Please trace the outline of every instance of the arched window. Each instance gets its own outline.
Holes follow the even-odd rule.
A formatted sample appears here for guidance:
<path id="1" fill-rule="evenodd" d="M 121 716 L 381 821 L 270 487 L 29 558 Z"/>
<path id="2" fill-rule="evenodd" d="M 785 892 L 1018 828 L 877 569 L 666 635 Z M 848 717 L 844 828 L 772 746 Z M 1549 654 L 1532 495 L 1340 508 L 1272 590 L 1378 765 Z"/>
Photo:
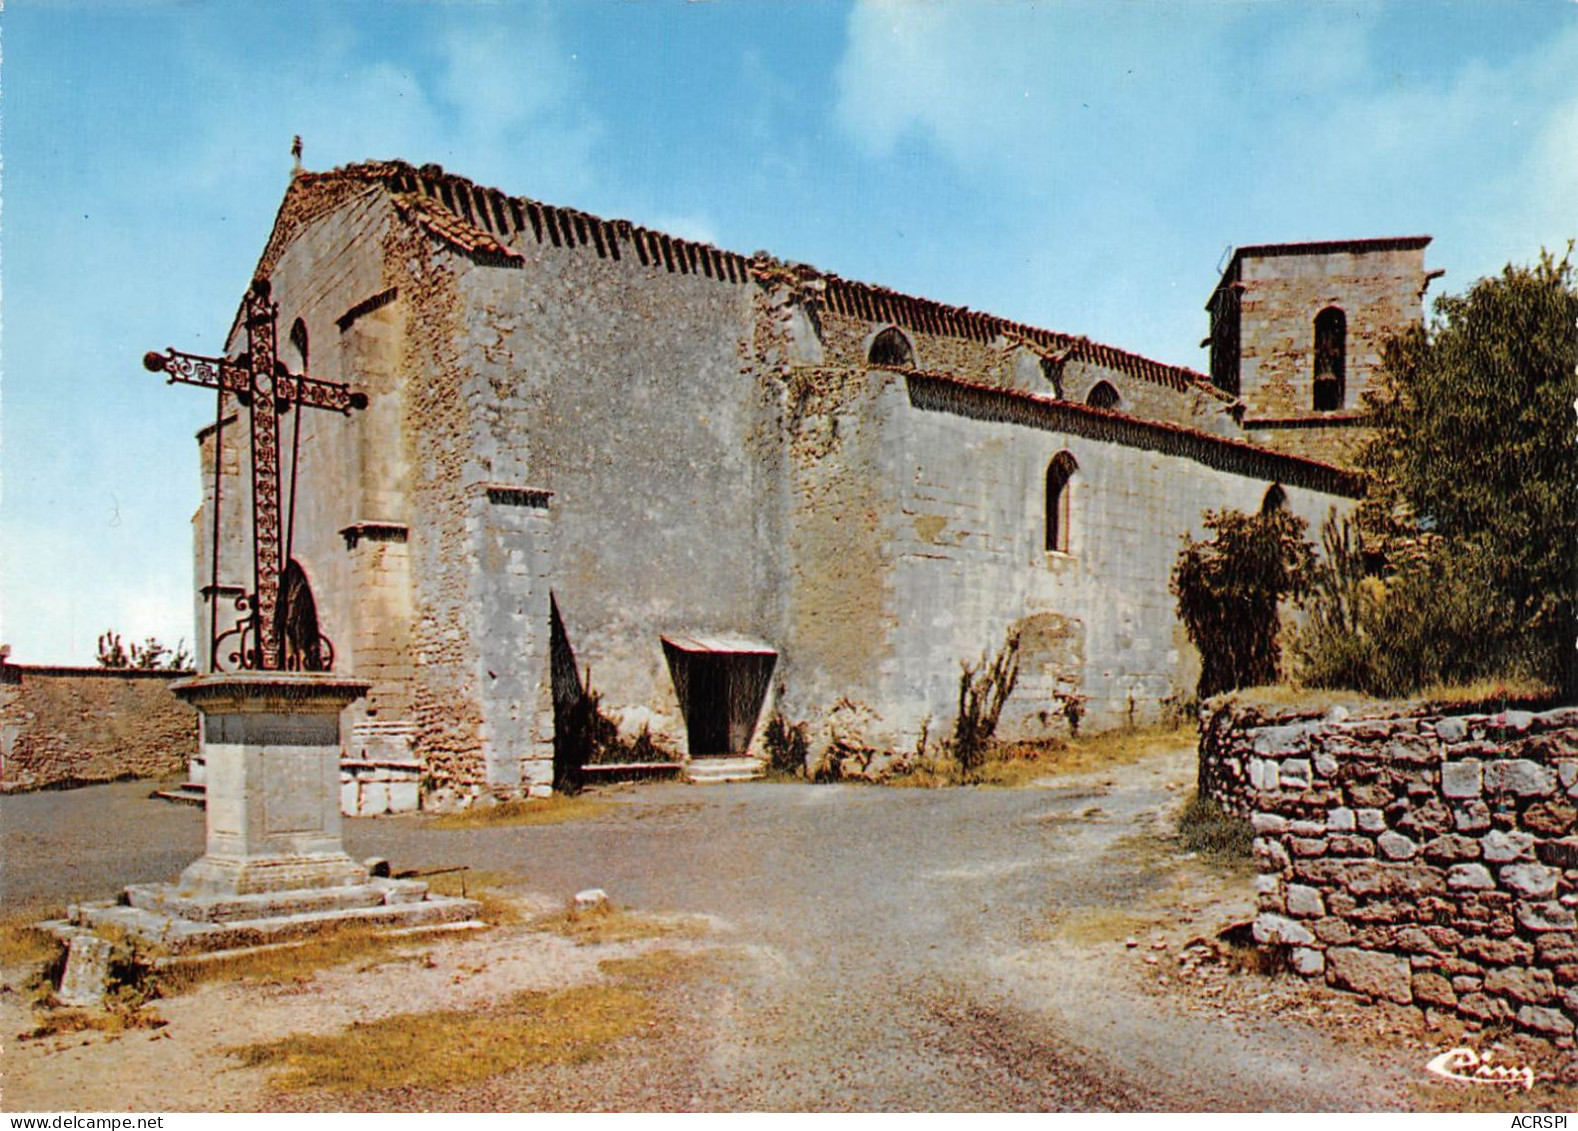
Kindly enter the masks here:
<path id="1" fill-rule="evenodd" d="M 915 363 L 914 351 L 910 342 L 898 328 L 890 326 L 877 334 L 873 340 L 868 352 L 868 364 L 875 366 L 913 368 Z"/>
<path id="2" fill-rule="evenodd" d="M 1101 409 L 1116 410 L 1121 406 L 1121 396 L 1115 386 L 1110 382 L 1102 380 L 1092 387 L 1087 396 L 1086 401 L 1087 405 Z"/>
<path id="3" fill-rule="evenodd" d="M 1054 456 L 1047 468 L 1045 484 L 1045 551 L 1050 552 L 1068 553 L 1070 549 L 1070 482 L 1078 466 L 1072 454 L 1065 450 Z"/>
<path id="4" fill-rule="evenodd" d="M 302 319 L 297 318 L 290 329 L 289 339 L 299 355 L 302 371 L 307 371 L 309 367 L 309 346 L 307 329 Z"/>
<path id="5" fill-rule="evenodd" d="M 1265 492 L 1260 510 L 1262 514 L 1268 514 L 1285 509 L 1287 498 L 1285 490 L 1279 483 L 1273 483 Z"/>
<path id="6" fill-rule="evenodd" d="M 1314 321 L 1314 376 L 1313 407 L 1315 411 L 1334 411 L 1344 407 L 1346 316 L 1340 308 L 1329 307 L 1319 312 Z"/>
<path id="7" fill-rule="evenodd" d="M 295 559 L 290 559 L 281 579 L 279 614 L 283 625 L 283 649 L 282 664 L 288 670 L 311 671 L 327 671 L 333 667 L 333 648 L 327 639 L 320 634 L 315 602 L 305 571 Z"/>

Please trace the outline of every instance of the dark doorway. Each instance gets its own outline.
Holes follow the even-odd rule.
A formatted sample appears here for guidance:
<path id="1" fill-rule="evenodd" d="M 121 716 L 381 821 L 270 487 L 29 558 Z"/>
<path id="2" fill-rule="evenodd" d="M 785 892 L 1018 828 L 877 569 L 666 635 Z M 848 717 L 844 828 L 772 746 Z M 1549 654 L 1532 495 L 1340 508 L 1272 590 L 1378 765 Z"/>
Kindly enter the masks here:
<path id="1" fill-rule="evenodd" d="M 687 730 L 690 757 L 742 755 L 748 748 L 776 661 L 776 653 L 764 645 L 732 639 L 696 637 L 663 637 L 662 642 Z"/>

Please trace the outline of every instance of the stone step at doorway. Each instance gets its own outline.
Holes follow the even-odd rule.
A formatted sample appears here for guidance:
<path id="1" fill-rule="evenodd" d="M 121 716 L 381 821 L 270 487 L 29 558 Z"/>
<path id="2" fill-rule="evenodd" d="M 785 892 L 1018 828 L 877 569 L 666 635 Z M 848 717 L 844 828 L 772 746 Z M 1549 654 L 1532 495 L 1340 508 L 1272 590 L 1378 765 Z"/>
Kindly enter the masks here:
<path id="1" fill-rule="evenodd" d="M 202 783 L 189 780 L 171 790 L 156 790 L 149 796 L 175 803 L 202 806 L 206 804 L 206 786 Z"/>
<path id="2" fill-rule="evenodd" d="M 763 759 L 745 756 L 705 756 L 692 758 L 688 766 L 686 776 L 689 781 L 700 784 L 710 784 L 756 780 L 765 776 L 765 763 Z"/>

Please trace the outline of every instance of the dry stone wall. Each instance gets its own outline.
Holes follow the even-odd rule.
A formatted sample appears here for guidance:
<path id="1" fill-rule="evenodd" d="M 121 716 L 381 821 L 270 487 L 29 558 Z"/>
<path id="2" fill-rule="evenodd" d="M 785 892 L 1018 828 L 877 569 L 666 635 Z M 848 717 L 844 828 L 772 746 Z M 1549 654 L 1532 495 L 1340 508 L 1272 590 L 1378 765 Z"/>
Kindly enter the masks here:
<path id="1" fill-rule="evenodd" d="M 1371 997 L 1458 1014 L 1479 1023 L 1507 1023 L 1569 1043 L 1578 1020 L 1578 807 L 1578 709 L 1350 719 L 1340 707 L 1320 718 L 1267 714 L 1233 702 L 1218 707 L 1201 744 L 1201 789 L 1231 811 L 1248 815 L 1254 825 L 1258 904 L 1254 935 L 1261 944 L 1285 947 L 1296 972 Z"/>
<path id="2" fill-rule="evenodd" d="M 14 792 L 136 777 L 157 777 L 183 771 L 197 751 L 197 714 L 169 691 L 169 683 L 192 673 L 82 668 L 39 667 L 5 664 L 0 665 L 0 792 Z"/>

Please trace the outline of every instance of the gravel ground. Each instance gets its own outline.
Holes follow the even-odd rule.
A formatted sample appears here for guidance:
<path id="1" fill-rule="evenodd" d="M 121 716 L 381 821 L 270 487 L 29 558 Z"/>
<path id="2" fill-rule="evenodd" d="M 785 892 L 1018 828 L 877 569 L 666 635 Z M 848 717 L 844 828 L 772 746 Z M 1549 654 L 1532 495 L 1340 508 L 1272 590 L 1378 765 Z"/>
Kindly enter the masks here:
<path id="1" fill-rule="evenodd" d="M 518 878 L 523 888 L 557 902 L 582 887 L 604 887 L 617 904 L 646 912 L 703 914 L 716 926 L 708 941 L 723 956 L 711 973 L 663 989 L 664 1039 L 627 1042 L 595 1064 L 499 1077 L 454 1093 L 388 1091 L 355 1097 L 287 1096 L 235 1083 L 252 1070 L 227 1072 L 229 1092 L 169 1104 L 174 1108 L 213 1106 L 500 1110 L 555 1109 L 672 1110 L 1375 1110 L 1409 1106 L 1421 1079 L 1420 1034 L 1355 1042 L 1307 1018 L 1269 1012 L 1253 996 L 1274 980 L 1241 975 L 1231 993 L 1167 973 L 1188 941 L 1249 912 L 1248 879 L 1226 880 L 1183 855 L 1163 835 L 1192 774 L 1189 749 L 1104 773 L 1017 789 L 912 790 L 852 786 L 647 784 L 606 792 L 606 810 L 555 826 L 435 830 L 416 817 L 347 821 L 346 844 L 355 856 L 385 856 L 399 869 L 462 865 Z M 201 851 L 201 812 L 146 800 L 146 782 L 0 799 L 4 895 L 9 906 L 109 894 L 129 881 L 168 879 Z M 1297 1001 L 1304 988 L 1280 979 L 1274 990 Z M 114 1049 L 105 1047 L 99 1070 L 115 1073 Z M 223 1044 L 217 1028 L 196 1044 Z"/>

